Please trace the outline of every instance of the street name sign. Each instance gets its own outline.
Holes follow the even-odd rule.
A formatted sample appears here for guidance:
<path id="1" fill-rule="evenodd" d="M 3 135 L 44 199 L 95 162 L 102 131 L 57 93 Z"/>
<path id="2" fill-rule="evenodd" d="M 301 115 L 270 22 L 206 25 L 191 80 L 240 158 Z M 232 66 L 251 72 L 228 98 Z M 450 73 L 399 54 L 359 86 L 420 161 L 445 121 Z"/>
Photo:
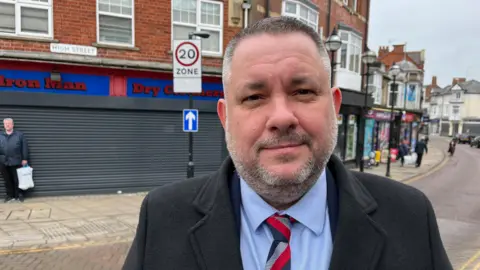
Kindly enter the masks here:
<path id="1" fill-rule="evenodd" d="M 201 52 L 201 40 L 174 40 L 173 67 L 174 82 L 173 87 L 173 91 L 176 93 L 202 93 L 202 66 L 201 61 L 202 57 Z"/>
<path id="2" fill-rule="evenodd" d="M 199 115 L 197 109 L 184 109 L 183 112 L 183 131 L 186 132 L 198 132 Z"/>

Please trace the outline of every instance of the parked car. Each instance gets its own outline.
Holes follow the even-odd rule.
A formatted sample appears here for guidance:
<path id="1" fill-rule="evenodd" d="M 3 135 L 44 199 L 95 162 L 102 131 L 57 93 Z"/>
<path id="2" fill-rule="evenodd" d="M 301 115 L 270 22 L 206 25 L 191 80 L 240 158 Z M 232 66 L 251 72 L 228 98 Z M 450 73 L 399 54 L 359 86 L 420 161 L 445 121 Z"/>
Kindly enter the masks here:
<path id="1" fill-rule="evenodd" d="M 463 144 L 470 144 L 470 142 L 477 136 L 475 135 L 470 134 L 466 133 L 463 133 L 465 134 L 460 134 L 458 138 L 458 143 Z"/>
<path id="2" fill-rule="evenodd" d="M 478 136 L 474 138 L 470 143 L 470 147 L 475 147 L 480 148 L 480 136 Z"/>

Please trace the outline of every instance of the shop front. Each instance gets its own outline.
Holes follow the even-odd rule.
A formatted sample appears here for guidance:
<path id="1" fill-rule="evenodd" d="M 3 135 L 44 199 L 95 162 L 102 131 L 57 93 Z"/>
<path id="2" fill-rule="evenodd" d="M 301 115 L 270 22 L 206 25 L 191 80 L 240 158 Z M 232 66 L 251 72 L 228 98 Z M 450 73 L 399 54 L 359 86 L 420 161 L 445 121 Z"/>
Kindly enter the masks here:
<path id="1" fill-rule="evenodd" d="M 173 93 L 172 73 L 126 71 L 110 69 L 50 66 L 46 64 L 28 65 L 3 61 L 0 65 L 0 119 L 11 117 L 15 122 L 15 128 L 25 133 L 29 143 L 31 159 L 30 163 L 34 170 L 35 189 L 28 193 L 32 196 L 107 193 L 147 191 L 161 185 L 185 179 L 188 157 L 188 135 L 183 132 L 182 110 L 188 108 L 188 96 Z M 216 114 L 216 100 L 223 95 L 221 79 L 216 77 L 204 77 L 203 82 L 203 93 L 194 96 L 194 108 L 199 109 L 199 131 L 194 134 L 193 154 L 195 165 L 195 176 L 207 174 L 217 169 L 226 155 L 223 130 Z M 0 193 L 4 193 L 3 180 L 0 175 Z"/>

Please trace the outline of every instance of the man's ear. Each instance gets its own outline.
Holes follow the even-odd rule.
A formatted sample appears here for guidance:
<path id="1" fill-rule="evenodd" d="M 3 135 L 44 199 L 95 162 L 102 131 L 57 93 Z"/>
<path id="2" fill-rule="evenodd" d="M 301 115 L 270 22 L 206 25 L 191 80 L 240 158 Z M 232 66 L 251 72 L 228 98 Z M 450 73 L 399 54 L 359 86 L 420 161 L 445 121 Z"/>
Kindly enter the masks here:
<path id="1" fill-rule="evenodd" d="M 342 96 L 341 91 L 340 89 L 335 87 L 336 88 L 332 88 L 332 97 L 336 113 L 337 114 L 339 114 L 341 105 L 342 103 Z"/>
<path id="2" fill-rule="evenodd" d="M 219 99 L 217 103 L 217 113 L 221 123 L 225 131 L 226 129 L 226 116 L 227 118 L 226 109 L 226 100 L 222 98 L 223 99 Z"/>

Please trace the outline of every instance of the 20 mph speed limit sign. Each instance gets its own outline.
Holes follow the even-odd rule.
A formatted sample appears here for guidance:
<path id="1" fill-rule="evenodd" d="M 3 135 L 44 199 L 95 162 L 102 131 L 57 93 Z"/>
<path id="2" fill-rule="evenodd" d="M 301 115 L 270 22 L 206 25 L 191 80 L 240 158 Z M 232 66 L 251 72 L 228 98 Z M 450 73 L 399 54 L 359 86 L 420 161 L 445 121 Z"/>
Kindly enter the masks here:
<path id="1" fill-rule="evenodd" d="M 173 89 L 175 93 L 202 93 L 202 69 L 201 61 L 202 57 L 201 52 L 201 40 L 174 40 L 173 68 L 174 78 L 174 82 Z"/>

